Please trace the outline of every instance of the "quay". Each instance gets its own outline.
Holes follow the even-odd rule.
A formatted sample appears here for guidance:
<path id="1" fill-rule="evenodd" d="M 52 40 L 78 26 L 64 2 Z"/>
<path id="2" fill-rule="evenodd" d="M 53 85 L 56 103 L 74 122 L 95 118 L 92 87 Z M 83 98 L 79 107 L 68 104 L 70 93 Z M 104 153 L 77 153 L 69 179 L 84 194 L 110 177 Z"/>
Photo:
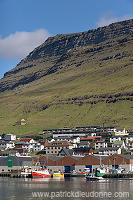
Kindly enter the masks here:
<path id="1" fill-rule="evenodd" d="M 117 179 L 122 178 L 133 178 L 133 173 L 113 173 L 111 174 L 107 174 L 103 175 L 103 178 L 119 178 Z"/>
<path id="2" fill-rule="evenodd" d="M 28 173 L 26 173 L 17 171 L 12 171 L 10 172 L 6 172 L 0 173 L 0 177 L 4 177 L 17 178 L 32 178 L 32 177 L 31 173 L 26 172 Z"/>

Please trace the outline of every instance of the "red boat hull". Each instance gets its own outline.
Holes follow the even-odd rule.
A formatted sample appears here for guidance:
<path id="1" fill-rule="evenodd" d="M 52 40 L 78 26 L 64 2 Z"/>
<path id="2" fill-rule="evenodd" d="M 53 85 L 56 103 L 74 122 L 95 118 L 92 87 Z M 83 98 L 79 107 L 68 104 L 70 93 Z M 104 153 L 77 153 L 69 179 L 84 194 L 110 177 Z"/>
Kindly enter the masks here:
<path id="1" fill-rule="evenodd" d="M 34 171 L 32 171 L 32 177 L 35 178 L 50 178 L 51 176 L 51 174 L 46 174 L 42 172 Z"/>

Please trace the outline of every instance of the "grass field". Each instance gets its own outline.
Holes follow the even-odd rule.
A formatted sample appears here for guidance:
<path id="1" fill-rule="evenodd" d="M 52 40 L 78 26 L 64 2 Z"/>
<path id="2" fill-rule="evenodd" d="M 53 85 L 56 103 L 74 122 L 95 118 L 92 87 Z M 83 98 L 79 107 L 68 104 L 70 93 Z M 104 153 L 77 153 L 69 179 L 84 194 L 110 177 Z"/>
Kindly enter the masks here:
<path id="1" fill-rule="evenodd" d="M 55 72 L 42 77 L 27 84 L 18 86 L 12 90 L 8 90 L 0 93 L 0 133 L 14 133 L 18 135 L 29 135 L 42 133 L 42 130 L 48 128 L 59 128 L 68 127 L 73 128 L 77 126 L 85 126 L 94 125 L 115 126 L 129 128 L 133 128 L 133 103 L 132 99 L 133 87 L 133 55 L 132 50 L 133 42 L 133 38 L 129 37 L 127 41 L 124 45 L 118 44 L 117 39 L 111 41 L 110 47 L 108 47 L 109 41 L 96 45 L 92 45 L 72 51 L 71 57 L 60 62 L 57 62 L 58 68 Z M 35 61 L 28 61 L 30 65 L 34 64 L 34 67 L 5 78 L 5 80 L 15 81 L 23 75 L 28 76 L 28 74 L 39 70 L 46 71 L 57 58 L 54 57 L 50 60 L 43 62 L 41 58 Z M 105 47 L 102 50 L 88 53 L 85 53 L 94 47 L 99 47 L 101 46 Z M 27 123 L 25 126 L 16 125 L 16 122 L 24 118 Z M 116 100 L 115 102 L 106 103 L 109 99 Z M 23 63 L 18 67 L 23 67 L 27 65 L 27 63 Z M 90 96 L 87 98 L 84 96 Z"/>

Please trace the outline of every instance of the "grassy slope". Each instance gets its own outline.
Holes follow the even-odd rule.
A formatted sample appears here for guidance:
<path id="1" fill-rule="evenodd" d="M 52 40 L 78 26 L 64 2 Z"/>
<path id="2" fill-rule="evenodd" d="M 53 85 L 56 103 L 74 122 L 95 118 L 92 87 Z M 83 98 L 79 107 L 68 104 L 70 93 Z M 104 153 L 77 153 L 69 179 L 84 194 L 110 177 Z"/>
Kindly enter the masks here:
<path id="1" fill-rule="evenodd" d="M 68 102 L 66 99 L 74 97 L 81 97 L 86 95 L 114 94 L 128 92 L 132 92 L 133 58 L 132 51 L 132 37 L 131 39 L 122 45 L 118 45 L 117 41 L 113 41 L 112 47 L 108 48 L 107 43 L 99 44 L 104 46 L 103 50 L 90 53 L 84 53 L 93 46 L 89 46 L 78 50 L 68 59 L 59 64 L 60 68 L 56 73 L 48 75 L 42 78 L 24 86 L 22 86 L 12 91 L 5 92 L 0 94 L 0 132 L 2 133 L 13 132 L 19 135 L 39 133 L 46 128 L 57 128 L 81 126 L 94 125 L 112 125 L 130 128 L 133 128 L 132 120 L 133 114 L 133 105 L 132 101 L 119 101 L 115 103 L 108 103 L 102 102 L 95 104 L 84 103 L 80 106 L 79 102 L 72 101 Z M 27 125 L 23 126 L 14 126 L 16 121 L 20 120 L 23 118 L 27 121 Z M 127 52 L 128 56 L 124 56 L 119 59 L 119 56 L 109 59 L 104 59 L 118 54 L 119 53 L 123 54 L 123 52 Z M 63 100 L 68 103 L 72 102 L 72 104 L 56 104 Z M 48 104 L 55 104 L 46 109 L 42 109 Z M 77 64 L 82 61 L 81 65 Z M 46 61 L 44 65 L 48 65 Z M 83 100 L 83 102 L 87 102 L 87 100 Z M 36 67 L 40 66 L 41 67 L 39 63 Z M 89 99 L 94 101 L 94 98 Z"/>

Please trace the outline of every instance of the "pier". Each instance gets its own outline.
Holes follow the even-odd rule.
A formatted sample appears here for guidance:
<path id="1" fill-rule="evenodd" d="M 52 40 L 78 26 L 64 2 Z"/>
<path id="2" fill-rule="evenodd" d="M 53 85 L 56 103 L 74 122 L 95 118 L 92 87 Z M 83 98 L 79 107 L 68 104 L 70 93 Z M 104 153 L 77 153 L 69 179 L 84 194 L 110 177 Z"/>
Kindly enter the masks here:
<path id="1" fill-rule="evenodd" d="M 29 172 L 25 173 L 27 172 L 14 171 L 10 171 L 12 172 L 4 172 L 0 173 L 0 177 L 4 177 L 17 178 L 32 178 L 32 174 Z"/>
<path id="2" fill-rule="evenodd" d="M 133 173 L 110 173 L 112 174 L 107 174 L 103 175 L 103 178 L 133 178 Z"/>

